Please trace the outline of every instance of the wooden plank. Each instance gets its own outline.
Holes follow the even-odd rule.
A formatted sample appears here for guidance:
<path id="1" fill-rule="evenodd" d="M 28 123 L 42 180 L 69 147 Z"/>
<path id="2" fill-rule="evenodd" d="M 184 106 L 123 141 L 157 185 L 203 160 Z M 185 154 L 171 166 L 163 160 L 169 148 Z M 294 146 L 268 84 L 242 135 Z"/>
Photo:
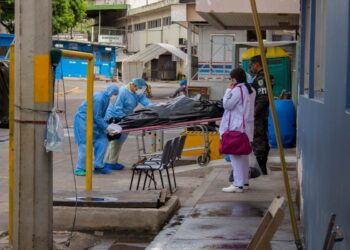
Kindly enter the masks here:
<path id="1" fill-rule="evenodd" d="M 283 219 L 284 214 L 285 200 L 283 197 L 276 197 L 272 202 L 267 212 L 264 216 L 261 222 L 258 227 L 256 232 L 253 237 L 246 250 L 267 250 L 271 249 L 270 242 L 272 240 L 273 236 L 277 230 Z"/>
<path id="2" fill-rule="evenodd" d="M 274 217 L 276 213 L 279 208 L 284 208 L 285 203 L 285 199 L 282 197 L 275 197 L 273 201 L 268 210 L 271 214 L 273 218 Z"/>
<path id="3" fill-rule="evenodd" d="M 282 221 L 284 216 L 284 214 L 283 210 L 279 208 L 276 212 L 274 217 L 273 218 L 270 222 L 267 228 L 264 232 L 262 236 L 261 236 L 257 245 L 257 249 L 265 249 L 261 247 L 264 247 L 269 246 L 267 249 L 270 249 L 270 245 L 270 241 L 271 241 L 278 228 Z"/>
<path id="4" fill-rule="evenodd" d="M 250 250 L 257 249 L 257 247 L 259 240 L 262 236 L 264 232 L 267 228 L 272 219 L 272 217 L 270 213 L 268 211 L 264 216 L 260 224 L 259 225 L 257 230 L 247 248 L 247 250 Z"/>

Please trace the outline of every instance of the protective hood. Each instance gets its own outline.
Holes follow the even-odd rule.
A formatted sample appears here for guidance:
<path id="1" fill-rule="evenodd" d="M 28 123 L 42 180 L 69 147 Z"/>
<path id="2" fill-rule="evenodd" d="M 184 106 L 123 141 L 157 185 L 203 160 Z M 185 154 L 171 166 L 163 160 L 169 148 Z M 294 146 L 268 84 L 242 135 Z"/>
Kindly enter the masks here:
<path id="1" fill-rule="evenodd" d="M 130 81 L 140 89 L 145 87 L 146 86 L 146 82 L 141 78 L 135 78 Z"/>
<path id="2" fill-rule="evenodd" d="M 112 95 L 117 95 L 119 91 L 119 90 L 118 86 L 114 84 L 110 84 L 106 89 L 106 92 L 110 98 Z"/>

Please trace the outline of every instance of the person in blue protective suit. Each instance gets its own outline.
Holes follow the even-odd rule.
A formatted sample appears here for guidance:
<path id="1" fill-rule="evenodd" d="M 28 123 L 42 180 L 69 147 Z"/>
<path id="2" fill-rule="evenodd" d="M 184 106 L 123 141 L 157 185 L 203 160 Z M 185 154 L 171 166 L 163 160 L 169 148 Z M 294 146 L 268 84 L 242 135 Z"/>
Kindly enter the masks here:
<path id="1" fill-rule="evenodd" d="M 115 123 L 119 121 L 134 111 L 138 104 L 141 104 L 145 107 L 152 105 L 151 101 L 146 97 L 144 93 L 146 88 L 146 82 L 141 78 L 134 78 L 131 82 L 121 88 L 117 99 L 115 102 L 110 104 L 106 112 L 105 121 L 110 123 L 114 122 Z M 119 170 L 124 168 L 124 166 L 118 162 L 121 149 L 123 144 L 127 140 L 128 134 L 126 133 L 121 133 L 119 138 L 110 141 L 104 158 L 104 167 L 115 170 Z"/>
<path id="2" fill-rule="evenodd" d="M 113 172 L 109 169 L 103 167 L 103 159 L 108 143 L 107 135 L 107 131 L 108 123 L 104 120 L 105 114 L 109 104 L 111 96 L 118 94 L 118 88 L 115 84 L 110 84 L 105 91 L 95 93 L 93 97 L 93 139 L 94 161 L 93 165 L 94 169 L 94 173 L 103 174 L 107 174 Z M 79 107 L 74 117 L 74 133 L 75 141 L 78 146 L 78 160 L 76 166 L 75 175 L 80 176 L 85 176 L 86 172 L 85 168 L 86 164 L 86 130 L 87 108 L 87 104 L 85 100 Z"/>
<path id="3" fill-rule="evenodd" d="M 184 79 L 180 81 L 179 84 L 178 90 L 177 88 L 175 92 L 171 97 L 174 98 L 180 95 L 187 95 L 186 88 L 187 90 L 187 80 Z"/>

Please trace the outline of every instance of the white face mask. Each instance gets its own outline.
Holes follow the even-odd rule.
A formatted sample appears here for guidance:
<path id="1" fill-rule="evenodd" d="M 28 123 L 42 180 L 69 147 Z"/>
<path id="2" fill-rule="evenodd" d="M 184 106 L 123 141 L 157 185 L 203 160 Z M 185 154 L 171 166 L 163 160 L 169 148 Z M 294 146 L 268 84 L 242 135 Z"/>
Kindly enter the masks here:
<path id="1" fill-rule="evenodd" d="M 135 93 L 138 95 L 142 95 L 144 93 L 145 89 L 146 88 L 141 88 L 143 89 L 137 89 Z"/>

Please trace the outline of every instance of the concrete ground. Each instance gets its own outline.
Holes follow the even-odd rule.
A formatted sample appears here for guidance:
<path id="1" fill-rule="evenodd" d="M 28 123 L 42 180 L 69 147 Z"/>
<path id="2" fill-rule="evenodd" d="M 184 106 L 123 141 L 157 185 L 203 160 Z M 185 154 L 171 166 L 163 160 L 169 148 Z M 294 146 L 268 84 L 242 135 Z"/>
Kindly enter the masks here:
<path id="1" fill-rule="evenodd" d="M 242 193 L 223 193 L 220 188 L 227 186 L 228 173 L 229 165 L 222 161 L 216 163 L 216 165 L 200 186 L 192 193 L 191 197 L 184 202 L 182 207 L 179 211 L 162 231 L 152 242 L 147 248 L 149 250 L 161 249 L 166 250 L 180 249 L 184 250 L 215 249 L 245 249 L 256 230 L 263 216 L 270 205 L 271 201 L 278 196 L 285 196 L 283 180 L 280 171 L 272 171 L 269 175 L 250 180 L 250 189 Z M 286 207 L 284 220 L 274 237 L 272 243 L 272 249 L 295 249 L 288 210 Z M 289 172 L 290 181 L 292 186 L 293 193 L 295 193 L 295 172 Z"/>
<path id="2" fill-rule="evenodd" d="M 116 235 L 112 233 L 94 232 L 94 234 L 74 234 L 70 248 L 64 247 L 63 242 L 69 237 L 69 232 L 55 232 L 54 237 L 56 243 L 62 243 L 58 249 L 112 249 L 143 249 L 147 247 L 151 249 L 239 249 L 249 241 L 265 211 L 274 197 L 278 195 L 284 195 L 283 180 L 280 171 L 274 171 L 270 175 L 251 180 L 251 189 L 241 194 L 228 194 L 221 192 L 221 188 L 228 185 L 228 177 L 229 165 L 223 161 L 217 161 L 204 168 L 196 165 L 180 166 L 176 168 L 178 188 L 176 194 L 183 206 L 179 212 L 162 232 L 152 241 L 155 235 L 141 234 L 134 234 Z M 93 189 L 97 191 L 112 192 L 128 190 L 131 175 L 130 166 L 137 160 L 136 143 L 135 136 L 131 135 L 125 144 L 121 153 L 121 162 L 127 166 L 124 170 L 114 172 L 110 175 L 93 175 Z M 2 163 L 0 167 L 0 235 L 0 248 L 6 245 L 6 236 L 8 213 L 8 130 L 0 128 L 0 158 Z M 60 194 L 74 190 L 74 178 L 71 165 L 68 140 L 66 140 L 64 153 L 54 153 L 54 193 Z M 72 141 L 73 162 L 76 161 L 77 149 L 72 136 L 72 122 L 74 113 L 85 96 L 85 81 L 66 81 L 68 129 L 65 131 L 67 139 L 69 131 Z M 285 218 L 282 226 L 274 239 L 273 248 L 278 249 L 293 249 L 293 239 L 288 218 L 288 210 L 285 208 Z M 151 83 L 155 102 L 165 102 L 167 98 L 176 88 L 178 84 L 170 83 Z M 78 193 L 84 193 L 85 177 L 76 177 Z M 295 150 L 287 150 L 287 157 L 291 165 L 295 165 Z M 95 83 L 95 90 L 102 90 L 108 83 L 100 81 Z M 296 172 L 290 171 L 291 186 L 295 187 Z M 165 136 L 170 138 L 177 135 L 180 130 L 170 130 Z M 271 162 L 276 161 L 276 150 L 271 150 Z M 63 107 L 63 97 L 59 94 L 59 108 Z M 83 247 L 82 242 L 91 242 Z"/>

